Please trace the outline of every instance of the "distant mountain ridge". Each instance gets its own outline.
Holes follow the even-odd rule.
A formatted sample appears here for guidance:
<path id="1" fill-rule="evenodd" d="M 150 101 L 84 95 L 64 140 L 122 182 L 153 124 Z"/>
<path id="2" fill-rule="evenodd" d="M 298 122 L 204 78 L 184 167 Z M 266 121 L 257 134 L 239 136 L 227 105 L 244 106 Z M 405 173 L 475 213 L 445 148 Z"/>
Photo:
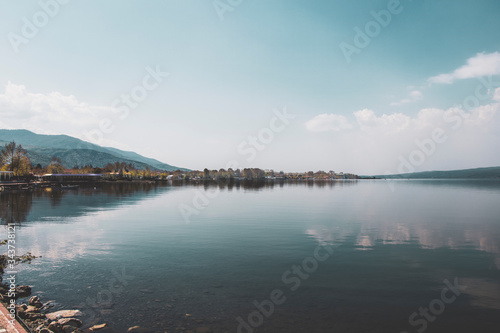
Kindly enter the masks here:
<path id="1" fill-rule="evenodd" d="M 437 171 L 432 171 L 409 173 L 402 174 L 384 175 L 379 175 L 373 176 L 378 178 L 395 179 L 461 179 L 472 178 L 476 179 L 483 178 L 483 179 L 490 178 L 500 178 L 500 166 L 498 167 L 487 167 L 483 168 L 463 169 L 459 170 Z"/>
<path id="2" fill-rule="evenodd" d="M 37 134 L 27 130 L 12 130 L 0 129 L 0 147 L 2 147 L 7 143 L 13 141 L 21 145 L 27 150 L 32 164 L 40 164 L 43 166 L 50 164 L 51 158 L 55 156 L 61 159 L 62 165 L 66 168 L 71 168 L 76 165 L 81 166 L 92 164 L 95 167 L 104 167 L 107 163 L 124 162 L 130 164 L 139 169 L 144 169 L 147 167 L 154 170 L 164 170 L 169 171 L 180 170 L 187 171 L 188 169 L 176 167 L 151 158 L 148 158 L 134 152 L 120 150 L 115 148 L 107 147 L 103 147 L 66 135 L 49 135 Z"/>

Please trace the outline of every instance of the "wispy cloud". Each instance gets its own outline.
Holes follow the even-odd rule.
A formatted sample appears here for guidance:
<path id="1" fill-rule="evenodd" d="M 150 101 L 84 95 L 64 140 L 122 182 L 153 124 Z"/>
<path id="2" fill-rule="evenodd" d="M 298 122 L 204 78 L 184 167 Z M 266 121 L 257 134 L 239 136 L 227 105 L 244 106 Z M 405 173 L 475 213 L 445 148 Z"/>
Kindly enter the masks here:
<path id="1" fill-rule="evenodd" d="M 320 114 L 311 119 L 305 123 L 306 129 L 313 132 L 338 131 L 352 128 L 352 124 L 348 121 L 346 117 L 342 115 L 330 114 Z"/>
<path id="2" fill-rule="evenodd" d="M 500 53 L 496 52 L 491 53 L 479 53 L 475 56 L 468 59 L 466 64 L 450 73 L 442 74 L 429 78 L 429 82 L 441 84 L 450 84 L 455 80 L 475 78 L 484 76 L 495 75 L 500 75 Z"/>
<path id="3" fill-rule="evenodd" d="M 401 100 L 397 102 L 390 103 L 391 106 L 398 106 L 406 104 L 415 102 L 421 99 L 423 95 L 421 91 L 417 90 L 412 90 L 408 95 L 408 97 Z"/>

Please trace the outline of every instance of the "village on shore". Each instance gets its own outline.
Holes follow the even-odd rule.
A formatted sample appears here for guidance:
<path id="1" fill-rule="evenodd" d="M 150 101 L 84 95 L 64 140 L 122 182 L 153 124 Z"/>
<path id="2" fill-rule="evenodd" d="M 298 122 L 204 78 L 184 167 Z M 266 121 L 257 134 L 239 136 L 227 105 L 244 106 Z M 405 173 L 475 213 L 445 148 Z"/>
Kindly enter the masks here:
<path id="1" fill-rule="evenodd" d="M 40 164 L 32 165 L 26 152 L 21 146 L 12 141 L 2 149 L 0 157 L 0 182 L 3 189 L 16 185 L 21 188 L 43 184 L 52 183 L 66 184 L 73 183 L 111 181 L 167 181 L 171 180 L 194 181 L 247 181 L 251 180 L 268 181 L 279 181 L 283 180 L 306 181 L 320 180 L 325 181 L 338 180 L 361 179 L 358 175 L 349 173 L 329 171 L 287 172 L 255 168 L 210 170 L 206 168 L 202 171 L 174 170 L 176 171 L 154 170 L 147 167 L 143 168 L 136 168 L 133 164 L 122 162 L 109 163 L 103 167 L 95 167 L 91 165 L 80 166 L 76 165 L 70 169 L 65 168 L 59 158 L 54 156 L 49 164 L 44 167 Z"/>

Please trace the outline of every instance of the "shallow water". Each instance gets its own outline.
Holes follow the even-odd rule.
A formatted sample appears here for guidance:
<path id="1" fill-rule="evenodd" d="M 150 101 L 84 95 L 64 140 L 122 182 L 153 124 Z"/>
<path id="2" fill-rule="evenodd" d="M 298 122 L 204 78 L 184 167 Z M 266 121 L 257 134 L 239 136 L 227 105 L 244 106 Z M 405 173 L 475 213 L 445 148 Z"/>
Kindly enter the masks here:
<path id="1" fill-rule="evenodd" d="M 29 265 L 19 266 L 18 283 L 29 284 L 44 301 L 55 300 L 57 308 L 81 308 L 86 325 L 106 322 L 110 327 L 100 332 L 126 332 L 128 327 L 138 325 L 156 332 L 209 328 L 215 332 L 414 332 L 424 329 L 428 332 L 498 332 L 500 310 L 500 181 L 491 180 L 363 181 L 238 186 L 119 184 L 82 188 L 78 191 L 45 191 L 0 195 L 0 215 L 3 224 L 13 220 L 16 224 L 17 253 L 27 251 L 43 256 Z M 1 236 L 5 237 L 7 230 L 4 226 Z"/>

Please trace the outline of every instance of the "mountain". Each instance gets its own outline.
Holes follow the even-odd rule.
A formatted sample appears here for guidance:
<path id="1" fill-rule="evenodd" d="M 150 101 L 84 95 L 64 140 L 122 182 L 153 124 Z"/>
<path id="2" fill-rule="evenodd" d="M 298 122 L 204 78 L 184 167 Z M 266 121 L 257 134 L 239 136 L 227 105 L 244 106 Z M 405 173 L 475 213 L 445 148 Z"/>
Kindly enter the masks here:
<path id="1" fill-rule="evenodd" d="M 168 171 L 181 170 L 185 171 L 189 169 L 176 167 L 162 162 L 155 159 L 145 157 L 134 152 L 120 150 L 115 148 L 107 147 L 103 147 L 66 135 L 45 135 L 37 134 L 27 130 L 10 130 L 0 129 L 0 147 L 12 141 L 22 145 L 27 151 L 33 165 L 40 164 L 43 166 L 50 164 L 52 156 L 58 156 L 62 161 L 62 165 L 66 168 L 71 168 L 76 165 L 82 166 L 91 164 L 95 167 L 102 167 L 109 163 L 122 162 L 129 163 L 139 169 L 143 169 L 147 167 L 154 170 L 164 170 Z"/>
<path id="2" fill-rule="evenodd" d="M 400 178 L 407 179 L 433 179 L 431 178 L 440 179 L 455 179 L 476 178 L 474 179 L 483 178 L 500 178 L 500 167 L 489 167 L 485 168 L 464 169 L 460 170 L 436 171 L 421 172 L 400 174 L 388 175 L 378 175 L 373 177 L 379 178 L 394 179 Z"/>

